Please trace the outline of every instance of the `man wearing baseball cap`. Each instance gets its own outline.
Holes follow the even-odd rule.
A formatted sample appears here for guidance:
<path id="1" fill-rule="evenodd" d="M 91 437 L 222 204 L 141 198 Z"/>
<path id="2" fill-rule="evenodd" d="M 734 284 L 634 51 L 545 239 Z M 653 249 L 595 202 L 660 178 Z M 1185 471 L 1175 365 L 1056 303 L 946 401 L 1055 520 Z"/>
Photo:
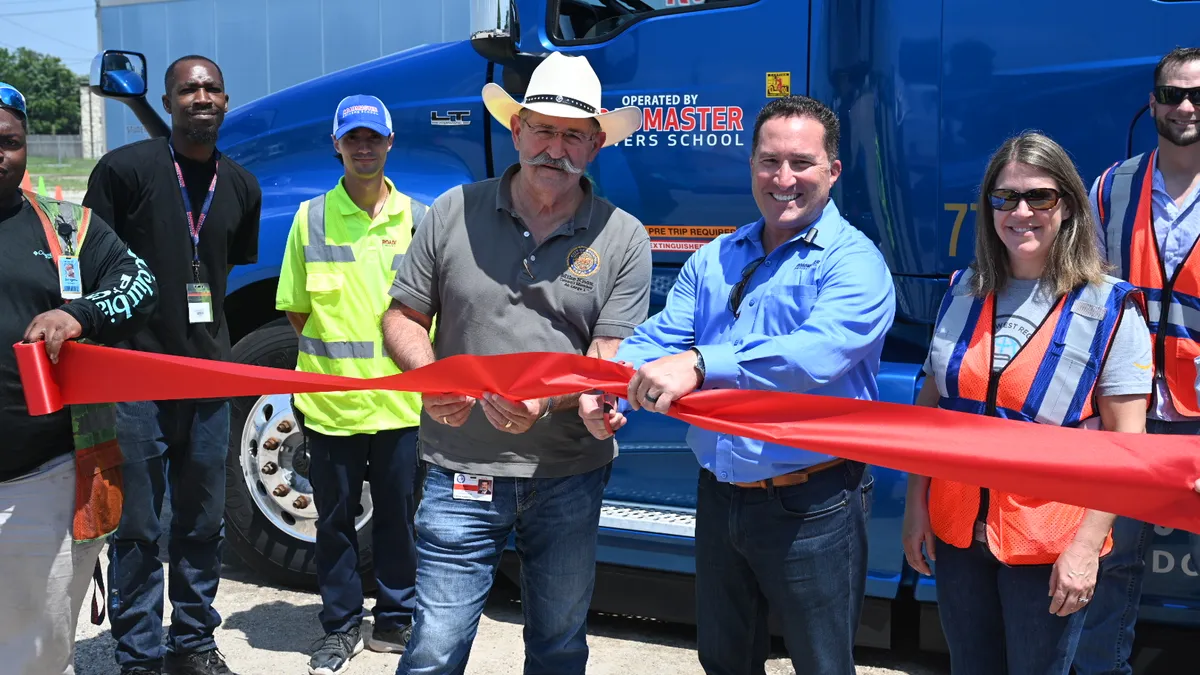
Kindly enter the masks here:
<path id="1" fill-rule="evenodd" d="M 364 645 L 360 627 L 364 613 L 356 522 L 368 467 L 373 509 L 371 534 L 375 572 L 379 586 L 372 633 L 364 644 L 374 651 L 403 653 L 411 632 L 416 564 L 412 521 L 417 471 L 416 439 L 421 407 L 420 395 L 390 391 L 355 391 L 295 395 L 294 409 L 306 437 L 317 520 L 315 560 L 323 607 L 319 615 L 326 637 L 310 658 L 310 675 L 340 675 Z M 399 192 L 383 172 L 394 138 L 390 114 L 381 99 L 357 94 L 343 99 L 336 108 L 332 138 L 335 155 L 345 169 L 335 188 L 299 206 L 288 237 L 275 305 L 285 313 L 299 336 L 297 370 L 361 378 L 383 377 L 401 372 L 382 347 L 381 318 L 389 303 L 388 288 L 427 206 Z"/>

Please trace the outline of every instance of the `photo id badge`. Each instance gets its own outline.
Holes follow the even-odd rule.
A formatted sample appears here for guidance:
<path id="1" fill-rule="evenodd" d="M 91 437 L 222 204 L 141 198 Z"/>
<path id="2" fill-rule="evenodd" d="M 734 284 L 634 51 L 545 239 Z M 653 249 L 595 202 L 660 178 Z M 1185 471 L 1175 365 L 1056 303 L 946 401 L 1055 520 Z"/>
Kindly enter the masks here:
<path id="1" fill-rule="evenodd" d="M 76 299 L 82 297 L 82 285 L 78 257 L 64 255 L 59 257 L 60 296 L 65 299 Z"/>
<path id="2" fill-rule="evenodd" d="M 489 476 L 480 476 L 454 473 L 453 498 L 477 501 L 491 502 L 493 494 L 493 478 Z"/>
<path id="3" fill-rule="evenodd" d="M 208 284 L 202 283 L 187 284 L 187 297 L 190 323 L 207 323 L 213 320 L 211 293 Z"/>

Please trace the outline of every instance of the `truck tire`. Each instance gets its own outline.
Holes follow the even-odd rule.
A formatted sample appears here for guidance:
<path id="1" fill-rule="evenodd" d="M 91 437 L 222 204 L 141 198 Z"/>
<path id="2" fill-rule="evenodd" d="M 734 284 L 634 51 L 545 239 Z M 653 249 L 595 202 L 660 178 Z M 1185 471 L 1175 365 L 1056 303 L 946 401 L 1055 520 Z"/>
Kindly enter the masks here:
<path id="1" fill-rule="evenodd" d="M 316 511 L 307 477 L 308 457 L 302 431 L 292 411 L 290 394 L 232 399 L 230 442 L 227 458 L 226 541 L 246 567 L 274 584 L 314 591 L 317 586 L 314 552 Z M 298 338 L 286 319 L 280 319 L 251 332 L 232 348 L 234 362 L 294 370 Z M 364 592 L 374 592 L 370 527 L 372 511 L 369 485 L 364 482 L 362 504 L 356 524 Z"/>

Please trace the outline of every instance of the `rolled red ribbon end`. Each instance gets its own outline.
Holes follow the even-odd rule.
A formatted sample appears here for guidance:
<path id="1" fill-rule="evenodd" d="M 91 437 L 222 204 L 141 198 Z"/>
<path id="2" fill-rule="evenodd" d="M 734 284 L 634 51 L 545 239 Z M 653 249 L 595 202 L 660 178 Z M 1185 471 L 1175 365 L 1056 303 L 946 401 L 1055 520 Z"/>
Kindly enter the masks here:
<path id="1" fill-rule="evenodd" d="M 50 414 L 63 409 L 60 390 L 51 373 L 51 365 L 43 342 L 31 343 L 18 342 L 14 346 L 15 353 L 29 415 L 36 416 Z"/>

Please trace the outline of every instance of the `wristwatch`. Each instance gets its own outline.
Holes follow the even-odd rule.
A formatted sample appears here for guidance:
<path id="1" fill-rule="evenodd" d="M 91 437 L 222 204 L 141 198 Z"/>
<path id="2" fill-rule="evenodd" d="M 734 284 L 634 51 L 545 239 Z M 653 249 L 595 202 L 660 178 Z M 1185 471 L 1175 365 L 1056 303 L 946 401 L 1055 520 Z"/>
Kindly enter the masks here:
<path id="1" fill-rule="evenodd" d="M 696 354 L 697 358 L 695 369 L 697 371 L 698 377 L 697 390 L 703 385 L 706 374 L 705 364 L 703 356 L 699 349 L 696 346 L 689 349 Z"/>

